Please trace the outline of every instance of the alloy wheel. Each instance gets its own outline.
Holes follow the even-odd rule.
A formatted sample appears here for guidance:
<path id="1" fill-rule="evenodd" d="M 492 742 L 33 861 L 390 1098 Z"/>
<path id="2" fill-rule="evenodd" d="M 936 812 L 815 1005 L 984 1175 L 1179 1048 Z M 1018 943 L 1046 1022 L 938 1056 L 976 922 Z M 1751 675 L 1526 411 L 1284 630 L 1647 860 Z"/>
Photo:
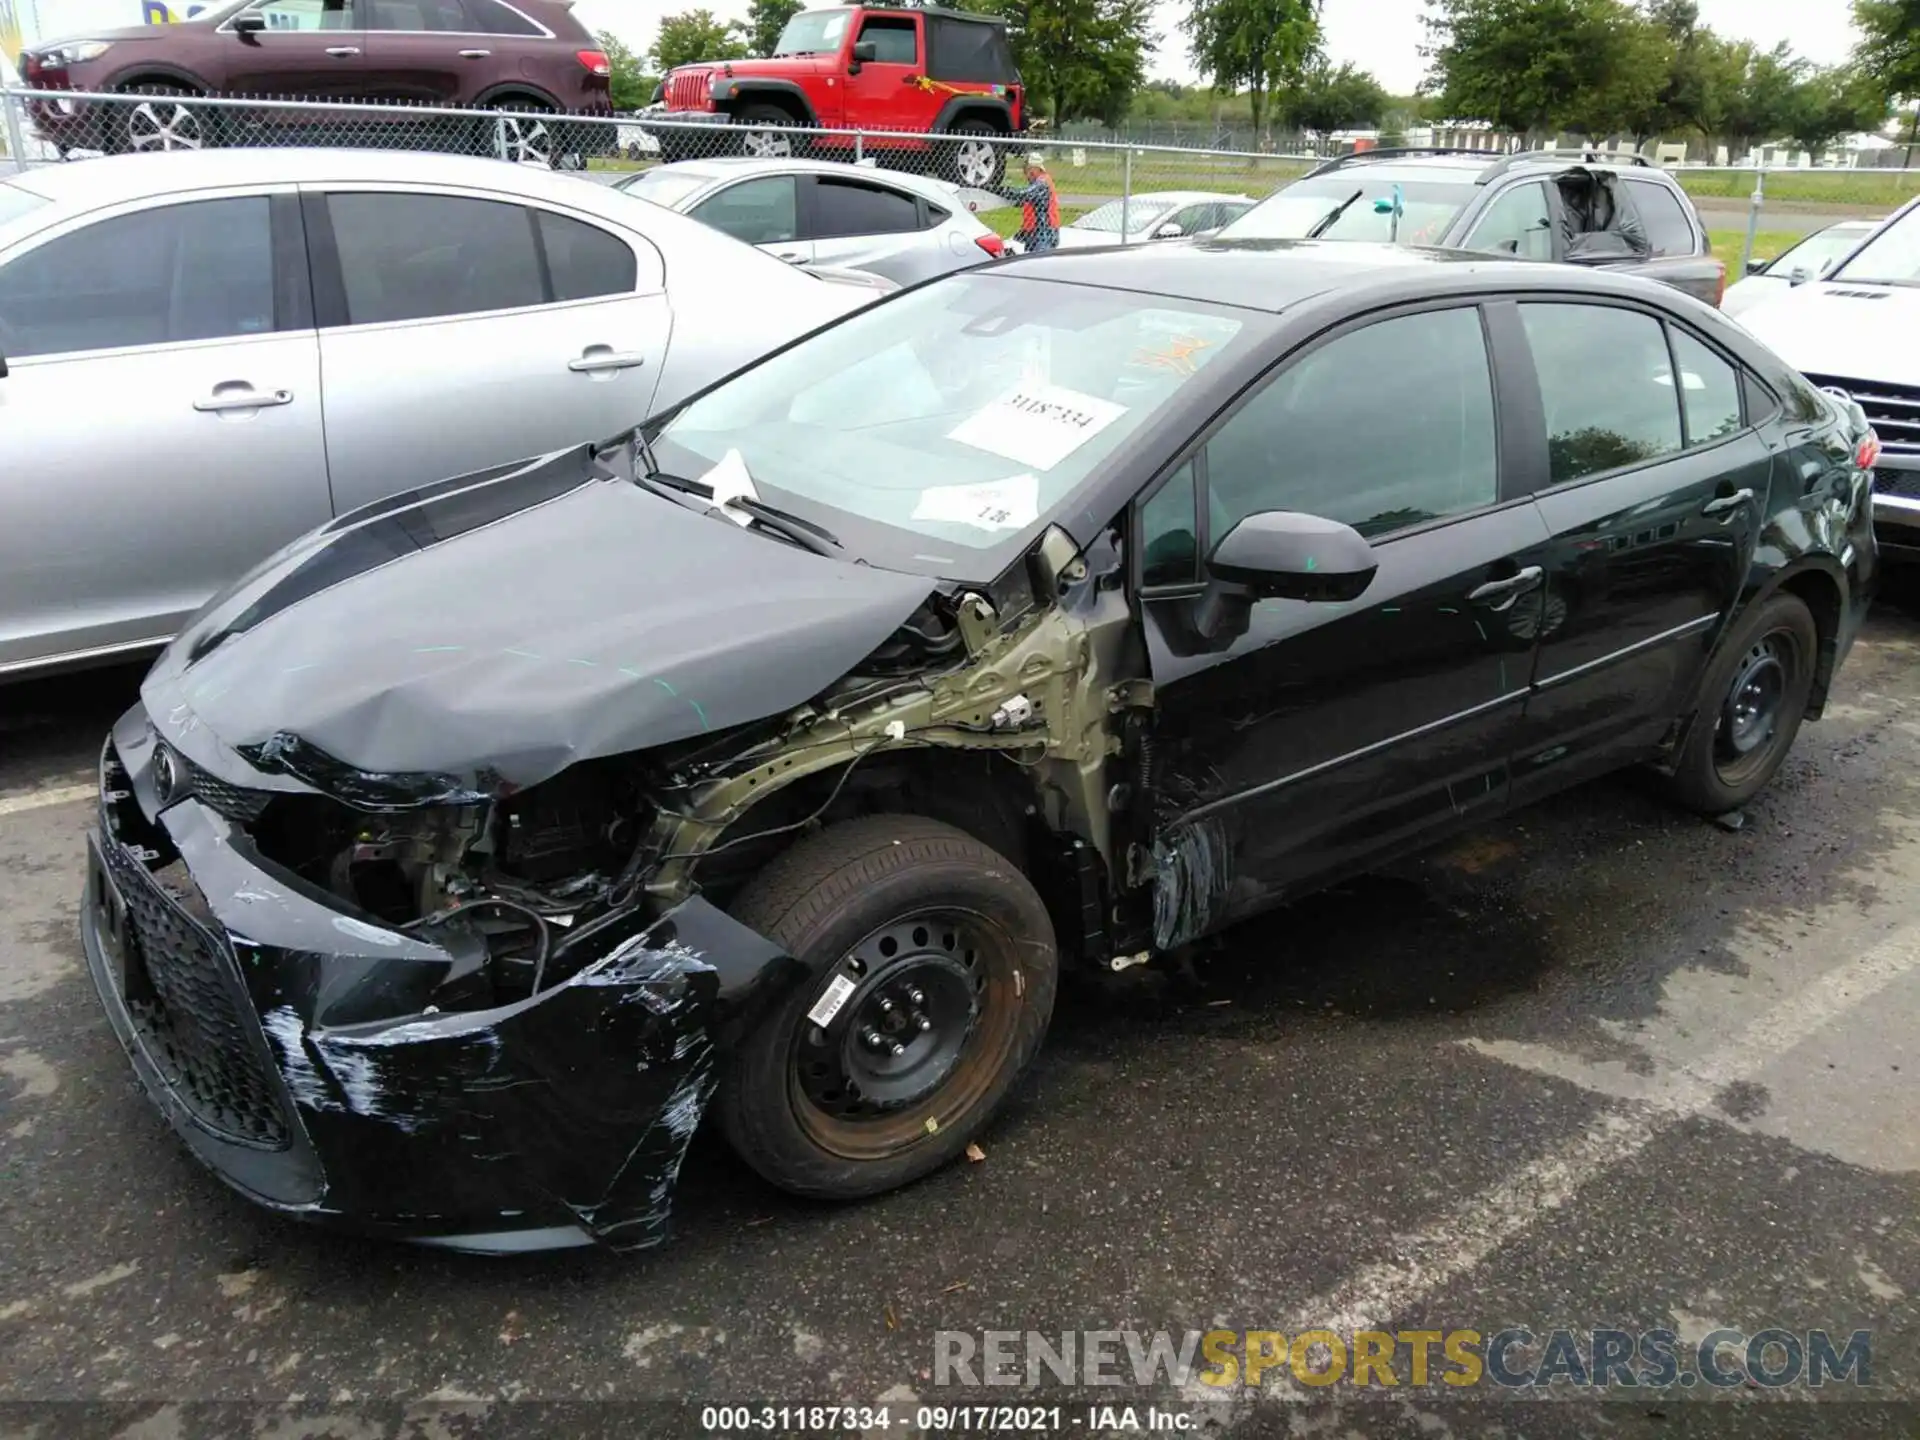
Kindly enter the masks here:
<path id="1" fill-rule="evenodd" d="M 741 141 L 742 153 L 749 157 L 765 159 L 790 158 L 794 151 L 793 138 L 777 129 L 766 128 L 749 130 L 744 133 Z"/>
<path id="2" fill-rule="evenodd" d="M 156 151 L 197 150 L 205 147 L 204 133 L 199 117 L 190 107 L 176 100 L 155 99 L 145 101 L 134 107 L 127 117 L 128 148 L 135 152 Z"/>
<path id="3" fill-rule="evenodd" d="M 955 156 L 955 171 L 961 184 L 970 188 L 987 188 L 995 182 L 998 157 L 995 146 L 984 140 L 972 139 L 960 143 Z"/>
<path id="4" fill-rule="evenodd" d="M 554 137 L 548 124 L 541 119 L 525 116 L 501 115 L 494 122 L 493 152 L 497 158 L 516 164 L 531 164 L 545 167 L 550 165 L 554 149 Z"/>

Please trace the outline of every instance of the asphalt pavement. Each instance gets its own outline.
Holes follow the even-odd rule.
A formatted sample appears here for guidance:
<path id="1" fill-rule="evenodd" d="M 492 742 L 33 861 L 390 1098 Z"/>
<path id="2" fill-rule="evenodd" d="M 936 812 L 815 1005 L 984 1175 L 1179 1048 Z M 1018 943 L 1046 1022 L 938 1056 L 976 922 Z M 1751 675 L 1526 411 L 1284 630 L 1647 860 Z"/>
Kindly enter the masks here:
<path id="1" fill-rule="evenodd" d="M 1301 1389 L 1297 1378 L 1216 1393 L 1192 1382 L 1102 1393 L 1233 1434 L 1678 1434 L 1705 1417 L 1748 1433 L 1913 1435 L 1920 1420 L 1920 664 L 1920 606 L 1879 606 L 1829 705 L 1738 831 L 1677 814 L 1637 775 L 1605 780 L 1241 929 L 1185 974 L 1132 973 L 1068 987 L 1038 1066 L 971 1162 L 861 1206 L 804 1205 L 774 1192 L 703 1133 L 683 1175 L 676 1239 L 651 1253 L 471 1259 L 330 1235 L 255 1210 L 196 1167 L 139 1095 L 85 976 L 75 925 L 92 763 L 104 725 L 135 693 L 126 670 L 0 691 L 0 1401 L 118 1401 L 121 1410 L 0 1406 L 0 1433 L 180 1436 L 203 1430 L 278 1437 L 466 1434 L 538 1414 L 543 1433 L 713 1434 L 697 1412 L 532 1409 L 533 1402 L 676 1400 L 893 1406 L 888 1434 L 909 1434 L 915 1407 L 962 1397 L 1059 1403 L 1063 1390 L 958 1392 L 935 1384 L 935 1331 L 1230 1330 L 1672 1330 L 1684 1348 L 1715 1330 L 1870 1333 L 1869 1373 L 1824 1387 L 1578 1391 L 1556 1382 L 1545 1405 L 1493 1386 Z M 1059 1428 L 1126 1434 L 1075 1408 Z M 383 1421 L 358 1406 L 409 1402 Z"/>

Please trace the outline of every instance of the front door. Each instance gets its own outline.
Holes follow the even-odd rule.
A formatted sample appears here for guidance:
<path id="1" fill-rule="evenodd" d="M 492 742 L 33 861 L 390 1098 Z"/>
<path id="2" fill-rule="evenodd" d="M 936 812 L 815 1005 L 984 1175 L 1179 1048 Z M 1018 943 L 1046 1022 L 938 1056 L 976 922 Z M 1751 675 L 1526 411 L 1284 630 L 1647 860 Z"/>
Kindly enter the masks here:
<path id="1" fill-rule="evenodd" d="M 1501 810 L 1508 798 L 1507 759 L 1527 692 L 1548 536 L 1535 506 L 1502 490 L 1492 374 L 1479 309 L 1470 305 L 1393 316 L 1335 335 L 1264 383 L 1136 513 L 1145 625 L 1157 701 L 1153 842 L 1161 947 L 1193 938 L 1327 879 Z M 1247 513 L 1296 510 L 1349 523 L 1373 540 L 1380 571 L 1359 601 L 1343 605 L 1274 600 L 1254 605 L 1247 632 L 1222 650 L 1194 645 L 1186 634 L 1205 567 L 1195 561 Z"/>
<path id="2" fill-rule="evenodd" d="M 251 9 L 267 22 L 264 32 L 235 32 L 228 23 L 222 26 L 224 75 L 215 78 L 224 92 L 240 96 L 299 97 L 327 100 L 364 99 L 364 58 L 366 38 L 354 0 L 265 0 Z"/>
<path id="3" fill-rule="evenodd" d="M 211 594 L 285 542 L 329 517 L 317 340 L 307 306 L 297 204 L 290 191 L 152 205 L 33 236 L 0 256 L 0 348 L 9 368 L 0 388 L 0 672 L 56 657 L 106 653 L 168 638 Z"/>
<path id="4" fill-rule="evenodd" d="M 580 218 L 498 200 L 438 193 L 340 191 L 306 196 L 310 232 L 327 234 L 338 265 L 316 264 L 315 283 L 327 404 L 326 431 L 335 505 L 342 512 L 417 484 L 611 437 L 648 416 L 671 325 L 661 260 L 651 246 Z"/>
<path id="5" fill-rule="evenodd" d="M 703 199 L 689 211 L 692 218 L 789 263 L 804 264 L 815 260 L 815 244 L 805 236 L 799 178 L 788 174 L 755 177 L 726 186 Z"/>
<path id="6" fill-rule="evenodd" d="M 910 12 L 891 14 L 869 10 L 863 14 L 853 45 L 871 44 L 875 58 L 858 63 L 858 73 L 849 73 L 843 84 L 848 125 L 864 130 L 925 132 L 942 101 L 918 82 L 925 79 L 924 51 L 921 43 L 920 18 Z"/>
<path id="7" fill-rule="evenodd" d="M 1697 685 L 1708 654 L 1741 590 L 1767 501 L 1775 457 L 1744 416 L 1740 375 L 1733 363 L 1690 334 L 1646 312 L 1608 304 L 1522 302 L 1520 330 L 1537 374 L 1545 475 L 1536 500 L 1554 537 L 1534 683 L 1515 759 L 1516 803 L 1629 762 L 1657 746 Z"/>

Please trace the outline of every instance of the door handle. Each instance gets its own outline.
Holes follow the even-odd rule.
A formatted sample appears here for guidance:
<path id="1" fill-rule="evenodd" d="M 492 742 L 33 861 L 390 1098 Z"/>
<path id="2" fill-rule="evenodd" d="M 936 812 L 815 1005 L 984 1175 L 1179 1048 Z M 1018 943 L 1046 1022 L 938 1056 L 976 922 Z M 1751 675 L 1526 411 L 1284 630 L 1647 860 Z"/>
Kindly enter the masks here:
<path id="1" fill-rule="evenodd" d="M 1543 579 L 1543 569 L 1539 566 L 1527 566 L 1512 576 L 1484 583 L 1470 592 L 1468 598 L 1477 603 L 1497 602 L 1489 606 L 1496 611 L 1503 611 L 1510 607 L 1518 597 L 1538 587 Z"/>
<path id="2" fill-rule="evenodd" d="M 458 52 L 461 58 L 472 59 L 488 58 L 492 52 L 487 49 L 466 49 Z"/>
<path id="3" fill-rule="evenodd" d="M 576 373 L 591 374 L 610 372 L 640 367 L 646 363 L 646 357 L 639 353 L 608 353 L 587 354 L 568 362 L 569 370 Z"/>
<path id="4" fill-rule="evenodd" d="M 358 57 L 362 52 L 359 47 L 347 46 L 326 47 L 325 53 L 331 57 L 340 58 Z"/>
<path id="5" fill-rule="evenodd" d="M 1750 502 L 1754 497 L 1754 492 L 1749 488 L 1742 488 L 1730 494 L 1717 497 L 1709 501 L 1702 507 L 1701 514 L 1705 516 L 1715 516 L 1735 510 Z"/>
<path id="6" fill-rule="evenodd" d="M 282 389 L 264 393 L 249 390 L 230 394 L 217 394 L 193 402 L 193 409 L 203 413 L 221 413 L 283 406 L 291 403 L 295 397 L 290 390 Z"/>

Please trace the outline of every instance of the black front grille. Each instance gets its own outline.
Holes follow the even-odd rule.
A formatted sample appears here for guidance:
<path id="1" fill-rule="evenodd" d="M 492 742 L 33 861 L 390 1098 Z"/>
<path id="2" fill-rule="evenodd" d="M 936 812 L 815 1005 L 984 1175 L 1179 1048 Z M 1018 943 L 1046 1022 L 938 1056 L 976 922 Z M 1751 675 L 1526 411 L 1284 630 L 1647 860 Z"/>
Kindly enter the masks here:
<path id="1" fill-rule="evenodd" d="M 1875 471 L 1875 489 L 1877 493 L 1920 500 L 1920 471 L 1880 468 Z"/>
<path id="2" fill-rule="evenodd" d="M 125 906 L 123 1001 L 145 1051 L 171 1087 L 205 1127 L 233 1141 L 264 1148 L 286 1148 L 291 1137 L 266 1065 L 261 1027 L 240 990 L 238 975 L 227 944 L 194 918 L 129 849 L 108 833 L 101 844 L 109 874 Z"/>
<path id="3" fill-rule="evenodd" d="M 1847 392 L 1861 407 L 1887 453 L 1920 456 L 1920 387 L 1821 375 L 1807 375 L 1807 379 L 1818 387 L 1836 387 Z"/>
<path id="4" fill-rule="evenodd" d="M 257 820 L 273 797 L 270 792 L 248 790 L 225 781 L 181 756 L 189 781 L 189 790 L 193 797 L 230 820 L 241 823 Z"/>

